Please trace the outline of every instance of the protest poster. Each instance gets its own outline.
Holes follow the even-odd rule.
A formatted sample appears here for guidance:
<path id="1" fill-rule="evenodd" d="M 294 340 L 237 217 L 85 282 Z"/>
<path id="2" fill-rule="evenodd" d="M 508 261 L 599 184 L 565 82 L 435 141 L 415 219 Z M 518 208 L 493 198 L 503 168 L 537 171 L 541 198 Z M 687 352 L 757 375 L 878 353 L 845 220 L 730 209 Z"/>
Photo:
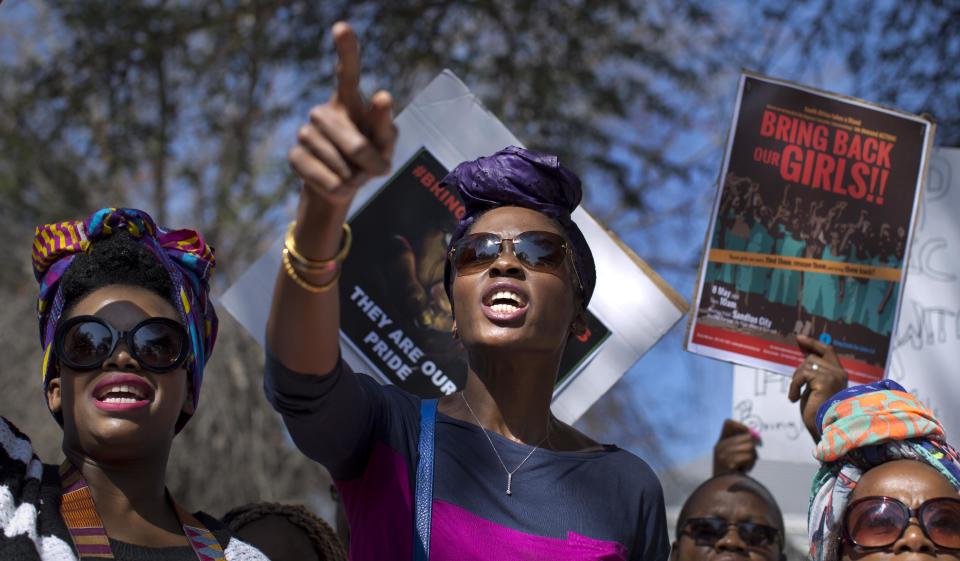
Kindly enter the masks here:
<path id="1" fill-rule="evenodd" d="M 709 227 L 685 347 L 699 354 L 788 375 L 804 358 L 796 344 L 797 334 L 815 337 L 834 346 L 854 382 L 882 379 L 886 371 L 898 314 L 915 216 L 935 127 L 929 120 L 865 102 L 746 72 L 740 80 L 735 113 L 725 151 L 718 192 Z"/>
<path id="2" fill-rule="evenodd" d="M 354 236 L 353 248 L 344 265 L 341 281 L 341 354 L 351 367 L 425 397 L 446 395 L 462 389 L 467 367 L 461 350 L 450 335 L 451 313 L 441 282 L 448 236 L 463 210 L 457 194 L 440 187 L 439 180 L 458 163 L 490 154 L 509 145 L 522 145 L 450 71 L 443 71 L 395 119 L 399 134 L 390 176 L 370 182 L 359 191 L 348 213 Z M 638 257 L 580 207 L 572 214 L 595 255 L 598 281 L 588 312 L 588 334 L 568 344 L 551 406 L 556 417 L 573 423 L 687 312 L 687 303 Z M 270 300 L 280 260 L 281 238 L 224 293 L 221 303 L 262 344 Z"/>
<path id="3" fill-rule="evenodd" d="M 954 405 L 960 402 L 960 384 L 954 374 L 954 366 L 960 353 L 960 263 L 954 257 L 960 245 L 960 231 L 956 227 L 956 209 L 960 208 L 960 148 L 939 148 L 932 152 L 928 175 L 918 216 L 904 290 L 902 315 L 894 338 L 888 377 L 898 382 L 927 405 L 944 426 L 948 441 L 955 445 L 960 441 L 960 413 Z M 763 443 L 760 453 L 762 460 L 813 464 L 813 443 L 804 427 L 797 404 L 789 403 L 787 396 L 790 378 L 769 372 L 740 366 L 733 366 L 733 398 L 731 418 L 752 427 L 762 435 Z"/>

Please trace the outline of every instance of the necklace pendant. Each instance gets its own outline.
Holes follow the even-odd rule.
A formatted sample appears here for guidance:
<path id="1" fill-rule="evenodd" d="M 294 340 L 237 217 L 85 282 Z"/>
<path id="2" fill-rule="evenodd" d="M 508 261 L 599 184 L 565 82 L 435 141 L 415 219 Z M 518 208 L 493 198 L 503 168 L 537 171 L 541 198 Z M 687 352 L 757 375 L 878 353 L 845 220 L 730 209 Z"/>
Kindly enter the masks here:
<path id="1" fill-rule="evenodd" d="M 507 482 L 506 494 L 509 496 L 513 495 L 512 494 L 512 473 L 508 473 Z"/>

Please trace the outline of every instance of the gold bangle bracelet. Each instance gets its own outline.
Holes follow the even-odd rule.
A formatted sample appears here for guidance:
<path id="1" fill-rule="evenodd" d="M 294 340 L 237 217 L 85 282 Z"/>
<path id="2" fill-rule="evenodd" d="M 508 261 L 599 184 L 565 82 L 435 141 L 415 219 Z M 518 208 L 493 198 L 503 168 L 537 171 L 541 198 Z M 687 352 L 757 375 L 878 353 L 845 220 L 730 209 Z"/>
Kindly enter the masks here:
<path id="1" fill-rule="evenodd" d="M 282 264 L 287 275 L 291 279 L 301 288 L 312 293 L 322 293 L 328 291 L 334 287 L 339 279 L 343 268 L 337 267 L 335 276 L 325 284 L 319 285 L 308 282 L 299 275 L 294 268 L 290 260 L 290 254 L 289 249 L 285 247 L 282 252 Z"/>
<path id="2" fill-rule="evenodd" d="M 293 236 L 293 231 L 297 223 L 295 220 L 290 222 L 284 240 L 284 247 L 294 261 L 304 269 L 309 270 L 332 271 L 335 266 L 343 261 L 349 253 L 352 243 L 352 231 L 348 223 L 342 224 L 343 238 L 341 244 L 341 248 L 335 256 L 329 259 L 317 260 L 312 260 L 305 257 L 297 251 L 295 242 Z"/>

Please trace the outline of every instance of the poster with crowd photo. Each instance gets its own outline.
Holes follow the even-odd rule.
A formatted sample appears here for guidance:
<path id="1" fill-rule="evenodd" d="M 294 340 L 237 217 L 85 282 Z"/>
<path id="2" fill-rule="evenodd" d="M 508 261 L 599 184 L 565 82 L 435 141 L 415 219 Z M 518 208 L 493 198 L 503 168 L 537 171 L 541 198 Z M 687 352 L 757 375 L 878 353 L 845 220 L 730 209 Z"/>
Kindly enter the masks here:
<path id="1" fill-rule="evenodd" d="M 465 211 L 457 192 L 439 185 L 447 171 L 427 149 L 421 148 L 352 216 L 350 222 L 354 237 L 351 252 L 344 264 L 341 279 L 341 330 L 345 340 L 385 380 L 423 397 L 439 397 L 464 389 L 467 371 L 463 349 L 451 335 L 453 316 L 443 283 L 448 239 Z M 586 334 L 569 340 L 561 365 L 558 385 L 563 384 L 609 335 L 609 329 L 588 310 Z"/>
<path id="2" fill-rule="evenodd" d="M 866 382 L 884 377 L 898 314 L 914 220 L 935 126 L 929 120 L 861 101 L 745 72 L 740 79 L 736 111 L 727 143 L 718 194 L 710 224 L 686 340 L 688 351 L 789 375 L 804 358 L 795 340 L 800 333 L 833 345 L 854 382 Z"/>

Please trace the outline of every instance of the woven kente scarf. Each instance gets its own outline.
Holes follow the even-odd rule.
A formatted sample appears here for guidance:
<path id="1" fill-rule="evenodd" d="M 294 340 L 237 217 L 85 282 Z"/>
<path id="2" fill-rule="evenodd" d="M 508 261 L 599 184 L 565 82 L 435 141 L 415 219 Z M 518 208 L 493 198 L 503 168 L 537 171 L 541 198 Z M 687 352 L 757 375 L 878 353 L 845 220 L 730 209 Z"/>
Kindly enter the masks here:
<path id="1" fill-rule="evenodd" d="M 114 559 L 108 536 L 95 506 L 92 494 L 83 476 L 69 461 L 65 461 L 59 469 L 62 491 L 60 511 L 80 559 Z M 168 499 L 173 505 L 185 536 L 199 561 L 225 561 L 224 551 L 210 530 L 171 498 L 168 492 Z"/>

